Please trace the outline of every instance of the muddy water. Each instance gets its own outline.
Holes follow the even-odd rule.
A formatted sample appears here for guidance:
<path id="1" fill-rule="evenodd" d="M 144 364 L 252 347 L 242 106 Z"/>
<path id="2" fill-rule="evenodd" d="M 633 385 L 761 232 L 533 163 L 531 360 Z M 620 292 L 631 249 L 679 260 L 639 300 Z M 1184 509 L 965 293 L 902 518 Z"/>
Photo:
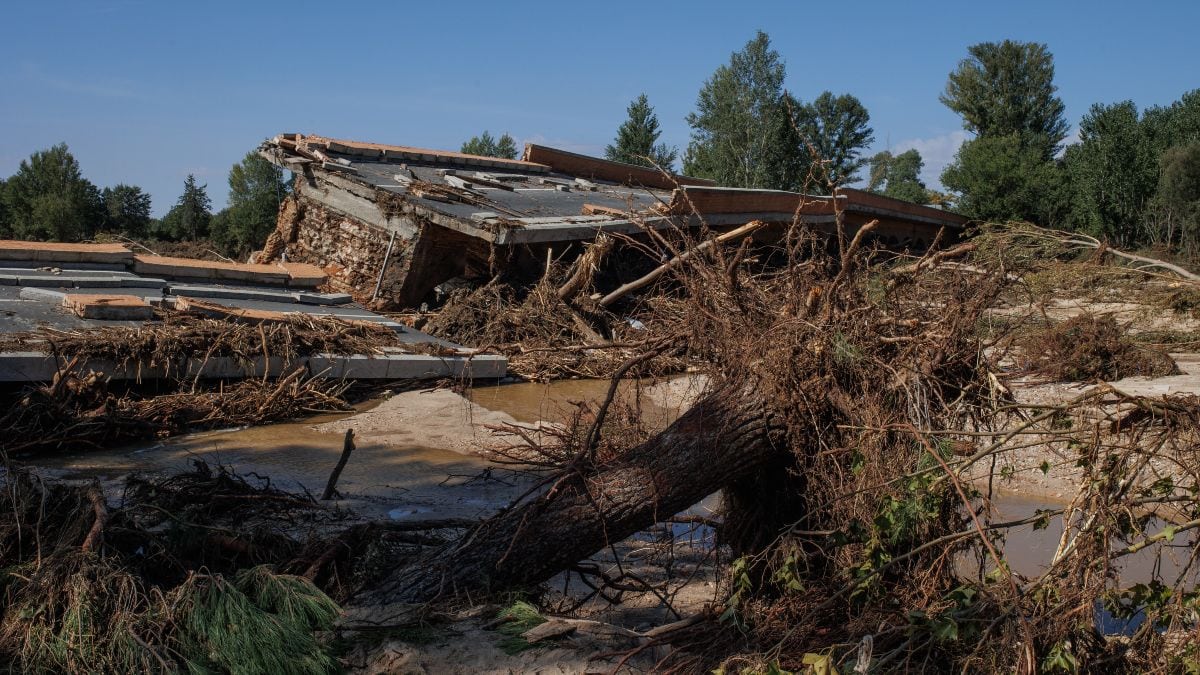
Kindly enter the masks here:
<path id="1" fill-rule="evenodd" d="M 1032 524 L 1010 529 L 1005 538 L 1002 551 L 1013 572 L 1026 577 L 1037 577 L 1045 571 L 1058 547 L 1063 531 L 1062 517 L 1051 517 L 1044 528 L 1037 529 Z M 1123 586 L 1146 582 L 1154 577 L 1171 583 L 1184 568 L 1191 548 L 1184 546 L 1179 548 L 1183 555 L 1172 555 L 1176 552 L 1172 548 L 1150 547 L 1117 561 L 1114 566 L 1119 575 L 1119 585 Z M 1064 505 L 1013 495 L 1002 495 L 993 500 L 996 511 L 992 519 L 995 523 L 1034 516 L 1038 510 L 1061 509 Z M 1165 523 L 1155 517 L 1146 525 L 1148 535 L 1160 531 Z M 961 569 L 965 573 L 978 573 L 978 564 L 973 570 Z M 985 568 L 990 570 L 990 565 L 985 562 Z"/>
<path id="2" fill-rule="evenodd" d="M 1063 530 L 1063 520 L 1061 516 L 1050 518 L 1045 527 L 1038 530 L 1031 524 L 1009 530 L 1002 545 L 1002 552 L 1012 571 L 1020 577 L 1035 579 L 1046 571 L 1059 545 Z M 1191 550 L 1186 544 L 1176 547 L 1152 546 L 1114 562 L 1115 579 L 1110 580 L 1110 588 L 1127 588 L 1133 585 L 1158 580 L 1169 586 L 1173 585 L 1186 566 Z M 996 510 L 993 522 L 1021 519 L 1032 516 L 1042 509 L 1061 509 L 1064 505 L 1013 495 L 1005 495 L 992 500 Z M 1095 609 L 1099 630 L 1108 634 L 1127 634 L 1137 629 L 1143 619 L 1140 613 L 1129 619 L 1118 619 L 1098 605 Z M 990 561 L 959 560 L 959 573 L 977 579 L 995 566 Z M 1161 530 L 1166 523 L 1154 517 L 1146 526 L 1146 534 L 1152 534 Z M 1200 582 L 1200 574 L 1193 570 L 1186 579 L 1189 586 Z"/>
<path id="3" fill-rule="evenodd" d="M 38 467 L 69 479 L 101 479 L 113 494 L 119 492 L 119 479 L 132 472 L 157 473 L 187 469 L 193 459 L 229 466 L 240 473 L 257 473 L 288 489 L 307 490 L 319 496 L 342 451 L 343 435 L 315 430 L 316 425 L 339 421 L 348 422 L 352 415 L 372 410 L 379 402 L 371 402 L 350 413 L 317 416 L 298 422 L 189 434 L 159 442 L 81 453 L 38 458 Z M 414 433 L 420 430 L 397 429 L 387 434 L 367 432 L 356 434 L 356 448 L 338 483 L 339 490 L 349 498 L 342 503 L 371 517 L 413 518 L 426 517 L 475 517 L 490 514 L 520 492 L 523 480 L 493 466 L 478 456 L 433 446 L 438 437 Z M 599 380 L 569 380 L 545 384 L 525 383 L 476 388 L 468 396 L 476 403 L 491 410 L 507 413 L 518 421 L 559 420 L 570 414 L 576 401 L 594 404 L 604 399 L 610 383 Z M 470 426 L 469 416 L 462 415 L 464 401 L 452 410 L 422 410 L 410 426 L 435 415 L 456 420 L 450 424 Z M 678 413 L 645 400 L 644 405 L 649 415 L 672 419 Z M 407 437 L 404 431 L 413 431 L 412 438 L 427 442 L 396 442 Z M 622 387 L 622 394 L 632 398 L 631 388 Z"/>
<path id="4" fill-rule="evenodd" d="M 110 483 L 131 472 L 155 473 L 186 469 L 194 459 L 228 466 L 243 474 L 256 473 L 287 489 L 306 490 L 319 496 L 342 451 L 343 436 L 315 431 L 312 425 L 346 416 L 324 416 L 300 422 L 185 435 L 159 443 L 49 458 L 37 462 L 41 467 L 68 478 L 97 478 Z M 360 437 L 338 484 L 338 490 L 349 498 L 341 503 L 370 517 L 406 518 L 436 513 L 440 517 L 474 517 L 489 514 L 515 495 L 518 484 L 512 481 L 470 480 L 489 467 L 483 459 L 442 449 L 416 446 L 395 447 Z"/>

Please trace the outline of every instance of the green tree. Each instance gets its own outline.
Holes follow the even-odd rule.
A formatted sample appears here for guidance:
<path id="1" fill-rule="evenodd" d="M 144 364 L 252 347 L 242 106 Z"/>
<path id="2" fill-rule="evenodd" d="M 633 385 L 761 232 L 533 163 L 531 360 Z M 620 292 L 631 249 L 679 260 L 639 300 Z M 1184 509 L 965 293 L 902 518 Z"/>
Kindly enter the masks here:
<path id="1" fill-rule="evenodd" d="M 241 162 L 233 165 L 228 175 L 229 191 L 228 206 L 212 219 L 210 229 L 212 237 L 217 245 L 229 254 L 240 256 L 260 247 L 275 227 L 280 204 L 289 192 L 282 170 L 252 150 L 247 153 Z"/>
<path id="2" fill-rule="evenodd" d="M 486 129 L 478 136 L 473 137 L 462 145 L 461 152 L 468 154 L 509 159 L 516 159 L 518 155 L 515 140 L 507 133 L 502 134 L 497 140 Z"/>
<path id="3" fill-rule="evenodd" d="M 1044 160 L 1049 161 L 1054 157 L 1069 128 L 1064 116 L 1065 105 L 1055 92 L 1053 56 L 1044 44 L 1006 40 L 999 43 L 991 42 L 979 43 L 968 48 L 969 56 L 951 73 L 940 101 L 963 117 L 964 128 L 980 137 L 1003 137 L 1017 135 L 1040 150 Z"/>
<path id="4" fill-rule="evenodd" d="M 11 225 L 9 221 L 7 209 L 5 202 L 6 181 L 0 177 L 0 238 L 7 238 L 12 236 Z"/>
<path id="5" fill-rule="evenodd" d="M 1100 104 L 1093 105 L 1080 122 L 1080 143 L 1069 147 L 1063 158 L 1071 188 L 1071 223 L 1073 227 L 1124 245 L 1130 245 L 1139 239 L 1138 229 L 1147 205 L 1154 195 L 1158 177 L 1158 158 L 1141 124 L 1136 106 L 1131 100 L 1107 106 Z"/>
<path id="6" fill-rule="evenodd" d="M 1168 106 L 1155 106 L 1144 111 L 1142 123 L 1145 133 L 1156 153 L 1160 155 L 1170 148 L 1200 142 L 1200 88 L 1186 93 L 1177 101 Z"/>
<path id="7" fill-rule="evenodd" d="M 1200 252 L 1200 141 L 1168 149 L 1162 156 L 1156 203 L 1157 210 L 1167 227 L 1168 242 L 1178 237 L 1179 242 L 1188 254 L 1193 256 Z"/>
<path id="8" fill-rule="evenodd" d="M 104 228 L 108 231 L 117 232 L 132 238 L 139 238 L 148 235 L 151 219 L 151 197 L 138 187 L 124 184 L 119 184 L 113 187 L 104 189 L 101 195 L 105 217 Z"/>
<path id="9" fill-rule="evenodd" d="M 0 200 L 3 204 L 8 231 L 18 239 L 36 240 L 76 241 L 90 237 L 103 217 L 100 193 L 96 186 L 82 176 L 78 162 L 71 154 L 66 144 L 58 144 L 49 149 L 33 153 L 29 159 L 22 161 L 17 172 L 6 181 Z"/>
<path id="10" fill-rule="evenodd" d="M 1064 104 L 1055 94 L 1053 57 L 1044 44 L 1007 41 L 999 43 L 989 42 L 972 45 L 969 54 L 949 76 L 941 101 L 963 117 L 964 127 L 977 136 L 961 146 L 954 162 L 943 171 L 942 183 L 960 193 L 957 207 L 969 216 L 985 219 L 1026 219 L 1053 226 L 1063 216 L 1069 195 L 1063 173 L 1053 160 L 1069 128 L 1063 116 Z"/>
<path id="11" fill-rule="evenodd" d="M 659 121 L 648 101 L 647 96 L 643 93 L 627 107 L 627 120 L 619 127 L 615 141 L 606 147 L 605 154 L 609 160 L 645 166 L 657 166 L 670 171 L 678 155 L 677 149 L 657 142 L 660 135 Z"/>
<path id="12" fill-rule="evenodd" d="M 1064 181 L 1059 167 L 1053 162 L 1046 161 L 1038 148 L 1027 144 L 1018 133 L 1005 136 L 987 136 L 968 141 L 961 146 L 954 161 L 942 174 L 943 185 L 962 196 L 957 202 L 959 211 L 974 219 L 999 221 L 1025 220 L 1047 224 L 1056 222 L 1059 214 L 1055 211 Z"/>
<path id="13" fill-rule="evenodd" d="M 781 145 L 788 134 L 787 116 L 783 98 L 785 66 L 778 53 L 772 49 L 766 32 L 758 31 L 742 50 L 731 54 L 729 64 L 718 67 L 699 92 L 696 110 L 686 118 L 692 129 L 692 137 L 683 160 L 683 169 L 686 174 L 713 179 L 722 185 L 751 188 L 781 187 L 789 172 L 786 162 L 787 157 L 794 154 L 795 145 Z"/>
<path id="14" fill-rule="evenodd" d="M 930 193 L 919 177 L 923 167 L 923 160 L 918 150 L 911 149 L 896 155 L 884 150 L 869 159 L 870 171 L 868 190 L 889 197 L 918 204 L 927 204 L 930 200 Z"/>
<path id="15" fill-rule="evenodd" d="M 161 234 L 170 239 L 199 239 L 208 235 L 211 218 L 211 201 L 207 194 L 206 185 L 197 185 L 194 175 L 189 174 L 185 180 L 184 191 L 176 203 L 161 221 Z"/>
<path id="16" fill-rule="evenodd" d="M 813 156 L 815 161 L 812 174 L 824 190 L 831 192 L 834 187 L 851 183 L 858 179 L 857 171 L 866 164 L 866 159 L 861 157 L 861 151 L 874 141 L 873 131 L 869 124 L 869 115 L 866 109 L 856 97 L 848 94 L 837 96 L 827 91 L 819 95 L 813 102 L 795 107 L 794 119 L 797 132 L 807 147 L 797 150 L 804 155 Z"/>

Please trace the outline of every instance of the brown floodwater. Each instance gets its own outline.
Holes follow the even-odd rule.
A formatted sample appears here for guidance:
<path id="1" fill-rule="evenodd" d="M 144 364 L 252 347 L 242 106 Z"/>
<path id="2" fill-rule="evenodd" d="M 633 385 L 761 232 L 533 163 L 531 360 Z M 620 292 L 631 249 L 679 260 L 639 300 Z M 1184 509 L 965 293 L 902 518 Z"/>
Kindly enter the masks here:
<path id="1" fill-rule="evenodd" d="M 314 424 L 345 418 L 350 414 L 324 415 L 297 422 L 188 434 L 159 442 L 81 453 L 38 458 L 38 466 L 70 480 L 96 478 L 109 484 L 130 473 L 164 473 L 188 468 L 194 459 L 227 466 L 242 474 L 258 474 L 287 489 L 308 491 L 319 496 L 342 451 L 343 436 L 314 430 Z M 388 445 L 356 436 L 356 447 L 338 482 L 338 490 L 349 498 L 341 503 L 376 518 L 386 513 L 394 518 L 435 514 L 439 517 L 474 517 L 489 514 L 515 495 L 520 482 L 500 474 L 497 480 L 472 480 L 490 467 L 482 458 L 436 448 Z"/>
<path id="2" fill-rule="evenodd" d="M 36 463 L 40 468 L 68 479 L 99 479 L 115 493 L 123 476 L 132 473 L 161 473 L 187 469 L 193 460 L 228 466 L 243 474 L 256 473 L 287 489 L 307 490 L 319 496 L 342 451 L 343 435 L 315 430 L 316 425 L 346 418 L 377 406 L 372 400 L 350 412 L 321 415 L 299 421 L 188 434 L 159 441 L 100 450 L 40 457 Z M 353 454 L 338 482 L 338 490 L 349 498 L 343 504 L 377 517 L 383 511 L 391 517 L 474 517 L 490 514 L 518 494 L 527 481 L 493 465 L 478 456 L 414 444 L 385 443 L 374 434 L 358 434 Z M 607 395 L 608 380 L 564 380 L 551 383 L 523 383 L 474 388 L 467 396 L 483 407 L 507 413 L 519 421 L 560 420 L 571 413 L 575 402 L 598 403 Z M 643 400 L 649 415 L 668 416 L 672 413 Z M 630 396 L 633 388 L 622 386 L 622 395 Z"/>

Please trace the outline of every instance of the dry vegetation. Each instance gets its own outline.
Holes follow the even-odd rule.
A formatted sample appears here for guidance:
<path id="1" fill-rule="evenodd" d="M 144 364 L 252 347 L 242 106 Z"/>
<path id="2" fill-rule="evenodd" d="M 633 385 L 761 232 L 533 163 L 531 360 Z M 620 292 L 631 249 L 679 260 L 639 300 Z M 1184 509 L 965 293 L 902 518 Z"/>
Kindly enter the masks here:
<path id="1" fill-rule="evenodd" d="M 9 453 L 101 447 L 121 442 L 173 435 L 189 430 L 263 423 L 348 408 L 350 383 L 311 376 L 303 369 L 292 370 L 277 379 L 248 379 L 234 382 L 200 379 L 202 364 L 212 358 L 230 357 L 243 364 L 278 359 L 285 363 L 311 354 L 372 354 L 396 343 L 391 329 L 361 322 L 350 323 L 336 319 L 300 316 L 277 322 L 246 323 L 200 318 L 181 312 L 160 311 L 160 321 L 136 327 L 118 327 L 67 331 L 45 328 L 26 334 L 7 335 L 0 342 L 0 349 L 20 351 L 36 350 L 59 356 L 64 365 L 52 383 L 31 386 L 0 396 L 5 405 L 0 415 L 0 431 L 8 440 L 3 447 Z M 160 369 L 163 380 L 142 384 L 110 380 L 80 365 L 95 361 L 106 362 L 136 373 L 139 368 Z"/>
<path id="2" fill-rule="evenodd" d="M 673 302 L 669 297 L 657 296 L 651 306 L 622 316 L 602 308 L 589 298 L 590 284 L 585 282 L 575 289 L 580 299 L 563 300 L 559 289 L 569 282 L 572 270 L 554 264 L 543 277 L 531 286 L 498 277 L 476 289 L 455 291 L 438 314 L 422 328 L 429 333 L 458 343 L 479 346 L 502 353 L 509 358 L 509 372 L 529 379 L 543 381 L 570 377 L 607 378 L 632 354 L 648 343 L 648 336 L 663 332 L 663 324 L 673 318 L 661 310 Z M 687 363 L 677 356 L 660 355 L 639 365 L 630 375 L 656 376 L 683 371 Z"/>

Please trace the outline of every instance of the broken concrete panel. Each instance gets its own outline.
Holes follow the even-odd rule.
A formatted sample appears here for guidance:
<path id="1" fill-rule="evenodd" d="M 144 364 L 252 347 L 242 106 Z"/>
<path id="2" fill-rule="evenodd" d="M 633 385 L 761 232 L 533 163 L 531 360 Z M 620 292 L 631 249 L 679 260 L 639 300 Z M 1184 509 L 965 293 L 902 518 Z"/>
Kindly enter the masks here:
<path id="1" fill-rule="evenodd" d="M 16 382 L 47 381 L 52 379 L 58 368 L 53 357 L 40 352 L 2 352 L 0 356 L 0 382 Z"/>
<path id="2" fill-rule="evenodd" d="M 163 279 L 146 277 L 130 277 L 121 279 L 121 287 L 128 288 L 156 288 L 160 289 L 167 287 L 167 281 Z"/>
<path id="3" fill-rule="evenodd" d="M 19 284 L 19 277 L 14 275 L 0 274 L 0 285 L 10 285 L 14 286 Z"/>
<path id="4" fill-rule="evenodd" d="M 281 357 L 272 357 L 268 359 L 258 356 L 248 361 L 234 357 L 215 357 L 204 360 L 198 359 L 193 359 L 188 363 L 187 377 L 198 377 L 206 379 L 235 379 L 245 377 L 262 377 L 264 373 L 268 377 L 279 377 L 298 365 L 287 362 Z"/>
<path id="5" fill-rule="evenodd" d="M 21 299 L 45 302 L 60 303 L 67 294 L 66 292 L 35 287 L 21 288 L 20 295 Z"/>
<path id="6" fill-rule="evenodd" d="M 132 262 L 133 258 L 132 252 L 120 244 L 75 244 L 67 243 L 0 240 L 0 260 L 49 262 L 106 263 L 127 264 Z"/>
<path id="7" fill-rule="evenodd" d="M 488 379 L 504 377 L 508 362 L 503 356 L 489 355 L 471 357 L 461 356 L 410 355 L 386 357 L 389 362 L 388 379 L 423 379 L 441 377 L 448 377 L 473 379 Z"/>
<path id="8" fill-rule="evenodd" d="M 213 281 L 236 281 L 266 285 L 290 285 L 304 287 L 315 287 L 323 281 L 325 275 L 320 269 L 299 263 L 267 264 L 224 263 L 172 257 L 136 255 L 134 262 L 134 271 L 140 274 L 150 274 L 169 279 L 203 279 Z"/>
<path id="9" fill-rule="evenodd" d="M 377 358 L 364 355 L 352 355 L 346 356 L 326 354 L 309 357 L 308 364 L 309 371 L 312 375 L 336 379 L 387 379 L 388 363 L 386 357 Z"/>
<path id="10" fill-rule="evenodd" d="M 122 284 L 122 279 L 114 276 L 110 277 L 89 277 L 70 275 L 64 275 L 50 276 L 46 275 L 30 276 L 23 275 L 18 278 L 20 286 L 51 288 L 120 288 Z"/>

